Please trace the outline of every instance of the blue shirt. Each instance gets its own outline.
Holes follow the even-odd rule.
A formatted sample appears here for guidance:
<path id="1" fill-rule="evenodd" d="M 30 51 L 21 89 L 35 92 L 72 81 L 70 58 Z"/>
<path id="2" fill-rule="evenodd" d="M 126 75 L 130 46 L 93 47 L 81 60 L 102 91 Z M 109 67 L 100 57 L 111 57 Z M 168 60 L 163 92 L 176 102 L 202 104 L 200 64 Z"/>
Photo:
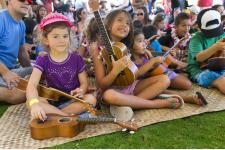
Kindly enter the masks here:
<path id="1" fill-rule="evenodd" d="M 7 10 L 2 10 L 4 11 L 0 11 L 0 62 L 7 66 L 10 70 L 11 69 L 15 68 L 18 56 L 20 46 L 24 45 L 25 41 L 25 25 L 23 21 L 22 20 L 18 21 L 14 20 Z"/>
<path id="2" fill-rule="evenodd" d="M 158 52 L 162 52 L 162 50 L 160 44 L 158 40 L 156 40 L 152 41 L 153 42 L 149 45 L 150 46 L 148 47 L 153 49 L 153 51 Z"/>

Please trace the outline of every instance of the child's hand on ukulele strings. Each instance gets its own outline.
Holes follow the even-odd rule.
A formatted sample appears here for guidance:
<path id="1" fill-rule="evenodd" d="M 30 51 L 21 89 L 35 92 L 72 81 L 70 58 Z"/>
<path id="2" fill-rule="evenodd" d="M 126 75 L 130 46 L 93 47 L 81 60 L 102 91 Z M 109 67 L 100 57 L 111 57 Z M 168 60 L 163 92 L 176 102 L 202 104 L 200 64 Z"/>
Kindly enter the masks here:
<path id="1" fill-rule="evenodd" d="M 163 63 L 164 62 L 164 58 L 159 56 L 157 57 L 153 57 L 150 61 L 154 64 Z"/>
<path id="2" fill-rule="evenodd" d="M 70 94 L 74 96 L 74 97 L 83 98 L 84 94 L 84 90 L 81 88 L 76 88 L 76 89 L 71 91 Z"/>
<path id="3" fill-rule="evenodd" d="M 111 57 L 113 68 L 114 71 L 115 69 L 115 72 L 119 74 L 119 73 L 129 66 L 131 60 L 130 59 L 130 55 L 126 55 L 128 56 L 125 56 L 116 61 L 114 60 L 113 56 Z"/>
<path id="4" fill-rule="evenodd" d="M 146 59 L 151 59 L 153 57 L 151 52 L 149 51 L 151 50 L 146 50 L 144 55 Z"/>
<path id="5" fill-rule="evenodd" d="M 31 108 L 31 117 L 32 119 L 36 119 L 39 118 L 40 120 L 45 121 L 47 117 L 45 112 L 44 109 L 39 105 L 41 104 L 36 103 L 32 105 Z"/>

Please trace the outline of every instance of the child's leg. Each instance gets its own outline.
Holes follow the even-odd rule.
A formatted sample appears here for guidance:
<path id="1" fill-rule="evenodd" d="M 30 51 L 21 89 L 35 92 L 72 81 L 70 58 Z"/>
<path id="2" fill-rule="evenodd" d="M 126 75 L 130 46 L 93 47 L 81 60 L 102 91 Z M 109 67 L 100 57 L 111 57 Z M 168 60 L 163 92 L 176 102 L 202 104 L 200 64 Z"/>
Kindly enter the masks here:
<path id="1" fill-rule="evenodd" d="M 177 75 L 173 80 L 172 78 L 170 86 L 172 88 L 184 90 L 188 90 L 191 89 L 192 84 L 190 80 L 186 77 L 186 76 L 178 74 Z"/>
<path id="2" fill-rule="evenodd" d="M 166 89 L 167 89 L 170 84 L 170 82 L 169 78 L 165 75 L 157 75 L 159 76 L 155 76 L 139 81 L 137 84 L 134 90 L 134 95 L 135 95 L 142 98 L 147 99 L 152 99 L 160 94 Z"/>
<path id="3" fill-rule="evenodd" d="M 130 95 L 123 94 L 119 92 L 112 89 L 111 89 L 104 91 L 103 98 L 104 102 L 108 103 L 109 104 L 123 106 L 129 106 L 135 109 L 140 109 L 157 108 L 171 108 L 171 106 L 176 106 L 173 108 L 179 108 L 181 105 L 178 99 L 176 98 L 171 98 L 170 101 L 166 100 L 160 99 L 151 100 L 145 99 L 141 97 Z M 150 91 L 149 93 L 151 93 Z"/>
<path id="4" fill-rule="evenodd" d="M 225 77 L 221 77 L 217 79 L 212 82 L 212 86 L 215 87 L 220 90 L 221 93 L 225 94 Z"/>
<path id="5" fill-rule="evenodd" d="M 61 110 L 69 114 L 79 114 L 85 111 L 87 111 L 87 108 L 80 102 L 77 102 L 73 103 L 66 107 Z M 96 104 L 96 100 L 97 101 L 95 97 L 94 96 L 90 94 L 85 94 L 87 95 L 84 95 L 83 99 L 87 102 L 93 106 L 97 105 Z"/>
<path id="6" fill-rule="evenodd" d="M 179 92 L 172 90 L 167 90 L 169 89 L 166 90 L 162 93 L 169 94 L 173 94 L 178 95 L 183 98 L 184 102 L 195 104 L 199 105 L 203 105 L 203 103 L 201 97 L 198 97 L 198 95 L 196 93 L 192 95 L 188 95 L 182 94 Z"/>
<path id="7" fill-rule="evenodd" d="M 56 107 L 48 103 L 48 101 L 44 98 L 39 98 L 39 102 L 40 100 L 39 104 L 44 110 L 46 114 L 56 114 L 64 116 L 68 116 L 69 115 Z M 30 110 L 30 107 L 27 108 Z M 27 106 L 29 106 L 28 103 Z"/>

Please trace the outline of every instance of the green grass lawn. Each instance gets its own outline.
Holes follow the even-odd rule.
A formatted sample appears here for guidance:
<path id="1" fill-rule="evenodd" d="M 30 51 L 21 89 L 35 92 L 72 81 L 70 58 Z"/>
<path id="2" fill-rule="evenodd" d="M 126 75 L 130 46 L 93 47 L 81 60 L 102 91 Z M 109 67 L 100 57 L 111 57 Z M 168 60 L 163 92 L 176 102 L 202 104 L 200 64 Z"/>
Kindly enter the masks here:
<path id="1" fill-rule="evenodd" d="M 125 148 L 123 149 L 130 148 L 225 148 L 225 111 L 220 111 L 222 112 L 207 113 L 182 119 L 180 119 L 159 123 L 147 126 L 139 129 L 139 131 L 132 135 L 125 132 L 118 132 L 111 134 L 85 139 L 51 147 L 52 148 L 62 149 L 73 148 Z M 0 115 L 2 115 L 9 105 L 0 103 Z"/>

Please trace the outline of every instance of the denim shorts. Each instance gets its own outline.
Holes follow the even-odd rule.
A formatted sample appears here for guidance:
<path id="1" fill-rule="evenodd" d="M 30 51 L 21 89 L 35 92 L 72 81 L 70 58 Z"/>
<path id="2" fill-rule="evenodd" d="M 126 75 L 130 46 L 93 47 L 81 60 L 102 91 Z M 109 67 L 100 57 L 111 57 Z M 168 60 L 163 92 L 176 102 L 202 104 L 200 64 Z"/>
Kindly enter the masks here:
<path id="1" fill-rule="evenodd" d="M 49 104 L 54 106 L 58 108 L 58 109 L 62 109 L 68 106 L 73 103 L 74 103 L 74 100 L 72 100 L 62 96 L 63 97 L 61 97 L 56 101 L 57 100 L 47 99 L 47 100 Z"/>
<path id="2" fill-rule="evenodd" d="M 15 73 L 21 77 L 24 78 L 26 76 L 31 74 L 32 72 L 32 67 L 26 67 L 24 68 L 20 68 L 9 70 Z M 7 87 L 7 85 L 5 81 L 3 79 L 1 75 L 0 76 L 0 87 Z"/>
<path id="3" fill-rule="evenodd" d="M 206 69 L 208 70 L 205 70 L 198 74 L 193 77 L 195 78 L 192 78 L 193 81 L 197 83 L 197 84 L 206 88 L 209 88 L 214 80 L 215 80 L 223 76 L 225 77 L 225 70 L 219 71 L 213 71 Z"/>
<path id="4" fill-rule="evenodd" d="M 49 104 L 54 106 L 58 108 L 58 109 L 62 109 L 66 107 L 75 102 L 74 100 L 69 99 L 65 97 L 60 97 L 58 100 L 58 101 L 50 99 L 47 100 Z M 83 112 L 77 115 L 81 118 L 89 118 L 91 116 L 90 112 L 86 111 L 87 112 Z"/>

